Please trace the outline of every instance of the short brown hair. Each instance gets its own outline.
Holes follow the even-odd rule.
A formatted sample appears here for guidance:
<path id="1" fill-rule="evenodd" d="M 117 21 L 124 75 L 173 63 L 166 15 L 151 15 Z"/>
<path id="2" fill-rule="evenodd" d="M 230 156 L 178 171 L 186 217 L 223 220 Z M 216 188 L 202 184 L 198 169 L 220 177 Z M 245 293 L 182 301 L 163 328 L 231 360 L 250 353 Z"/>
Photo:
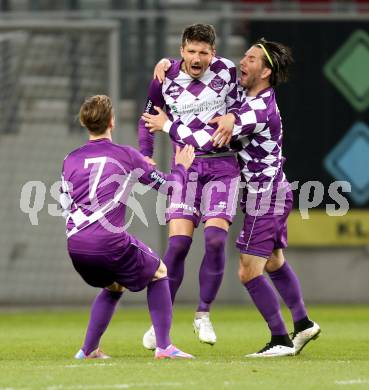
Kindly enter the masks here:
<path id="1" fill-rule="evenodd" d="M 216 35 L 215 30 L 213 26 L 208 24 L 194 24 L 185 28 L 182 35 L 182 47 L 184 47 L 187 43 L 193 41 L 209 43 L 208 44 L 213 47 L 215 44 Z"/>
<path id="2" fill-rule="evenodd" d="M 110 97 L 105 95 L 96 95 L 90 97 L 85 100 L 80 109 L 79 115 L 79 119 L 82 126 L 87 128 L 90 132 L 96 135 L 100 135 L 104 133 L 108 127 L 110 121 L 112 117 L 112 113 L 113 109 L 112 102 Z"/>

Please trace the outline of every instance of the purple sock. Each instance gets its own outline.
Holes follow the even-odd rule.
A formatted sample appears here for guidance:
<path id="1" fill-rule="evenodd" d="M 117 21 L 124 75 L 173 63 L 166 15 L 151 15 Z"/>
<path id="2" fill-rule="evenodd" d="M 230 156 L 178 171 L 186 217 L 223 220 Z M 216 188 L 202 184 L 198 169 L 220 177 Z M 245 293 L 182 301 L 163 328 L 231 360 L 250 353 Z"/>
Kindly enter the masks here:
<path id="1" fill-rule="evenodd" d="M 223 278 L 225 262 L 225 246 L 228 232 L 223 229 L 211 226 L 204 229 L 205 242 L 205 254 L 201 265 L 199 274 L 200 292 L 200 301 L 197 310 L 199 312 L 208 312 L 211 304 L 214 300 L 220 287 Z"/>
<path id="2" fill-rule="evenodd" d="M 169 238 L 169 243 L 168 247 L 164 256 L 164 263 L 166 264 L 168 273 L 169 285 L 172 303 L 174 303 L 175 297 L 178 290 L 182 282 L 184 274 L 184 269 L 185 259 L 189 251 L 192 242 L 192 238 L 188 236 L 182 235 L 177 235 Z"/>
<path id="3" fill-rule="evenodd" d="M 107 327 L 108 326 L 115 311 L 117 304 L 122 296 L 122 292 L 113 292 L 106 289 L 103 289 L 96 297 L 91 307 L 90 318 L 85 338 L 84 344 L 82 348 L 83 352 L 87 355 L 96 349 L 99 345 L 100 340 Z"/>
<path id="4" fill-rule="evenodd" d="M 250 295 L 254 303 L 265 320 L 267 322 L 273 336 L 274 335 L 283 335 L 288 334 L 282 318 L 281 313 L 280 305 L 277 296 L 274 291 L 272 287 L 269 283 L 267 279 L 264 275 L 260 275 L 244 284 Z"/>
<path id="5" fill-rule="evenodd" d="M 152 323 L 155 331 L 157 347 L 165 348 L 171 344 L 170 336 L 169 336 L 172 318 L 172 306 L 168 278 L 163 278 L 158 280 L 157 280 L 150 283 L 147 288 L 147 299 Z"/>
<path id="6" fill-rule="evenodd" d="M 302 292 L 299 280 L 297 276 L 289 264 L 285 261 L 283 265 L 277 270 L 273 272 L 269 273 L 270 278 L 287 306 L 290 310 L 292 314 L 293 320 L 295 323 L 303 318 L 307 317 L 307 312 L 304 303 L 303 299 Z"/>

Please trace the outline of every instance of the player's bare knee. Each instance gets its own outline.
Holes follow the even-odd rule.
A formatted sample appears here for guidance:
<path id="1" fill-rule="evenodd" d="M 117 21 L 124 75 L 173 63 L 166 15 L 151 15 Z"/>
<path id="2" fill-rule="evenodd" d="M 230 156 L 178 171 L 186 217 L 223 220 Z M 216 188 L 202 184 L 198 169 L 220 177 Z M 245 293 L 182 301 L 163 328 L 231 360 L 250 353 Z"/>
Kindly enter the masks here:
<path id="1" fill-rule="evenodd" d="M 241 261 L 240 261 L 238 273 L 239 278 L 242 284 L 247 283 L 247 282 L 255 277 L 254 275 L 255 273 L 253 269 L 253 268 L 246 264 L 245 264 Z"/>
<path id="2" fill-rule="evenodd" d="M 154 276 L 153 280 L 156 280 L 161 279 L 167 276 L 167 268 L 163 261 L 160 261 L 160 264 Z"/>
<path id="3" fill-rule="evenodd" d="M 247 273 L 245 271 L 244 266 L 243 268 L 241 264 L 239 267 L 238 274 L 239 279 L 242 284 L 243 282 L 243 284 L 247 282 Z"/>
<path id="4" fill-rule="evenodd" d="M 245 254 L 241 254 L 238 274 L 239 278 L 242 283 L 246 283 L 255 278 L 263 274 L 264 266 L 265 268 L 266 259 L 261 258 L 254 256 Z"/>
<path id="5" fill-rule="evenodd" d="M 283 253 L 281 249 L 273 251 L 273 252 L 271 256 L 267 262 L 265 268 L 268 273 L 274 272 L 278 270 L 284 263 L 285 261 Z"/>
<path id="6" fill-rule="evenodd" d="M 259 271 L 251 268 L 246 267 L 241 264 L 240 264 L 238 272 L 238 274 L 239 278 L 242 284 L 246 283 L 259 276 L 263 273 Z"/>
<path id="7" fill-rule="evenodd" d="M 280 268 L 279 262 L 278 262 L 274 259 L 270 259 L 266 264 L 265 268 L 268 273 L 274 272 L 275 271 Z"/>
<path id="8" fill-rule="evenodd" d="M 114 283 L 104 288 L 112 292 L 122 292 L 126 289 L 124 288 L 126 287 L 122 286 L 116 282 L 114 282 Z"/>

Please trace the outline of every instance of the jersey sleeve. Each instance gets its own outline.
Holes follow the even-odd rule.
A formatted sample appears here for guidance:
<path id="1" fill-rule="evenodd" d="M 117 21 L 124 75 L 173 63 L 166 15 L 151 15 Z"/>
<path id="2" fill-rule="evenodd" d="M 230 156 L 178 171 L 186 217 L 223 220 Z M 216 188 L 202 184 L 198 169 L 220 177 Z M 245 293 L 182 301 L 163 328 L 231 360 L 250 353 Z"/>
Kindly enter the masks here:
<path id="1" fill-rule="evenodd" d="M 149 87 L 147 100 L 145 105 L 144 112 L 152 114 L 156 114 L 158 113 L 154 110 L 154 106 L 159 106 L 161 109 L 165 104 L 163 96 L 160 82 L 157 80 L 152 80 Z M 145 126 L 145 121 L 140 118 L 138 124 L 138 137 L 139 149 L 141 153 L 145 156 L 152 157 L 153 153 L 154 145 L 154 134 L 149 132 L 149 131 Z"/>
<path id="2" fill-rule="evenodd" d="M 238 113 L 234 113 L 236 119 L 233 131 L 232 141 L 236 141 L 242 138 L 250 135 L 254 133 L 258 133 L 262 131 L 265 127 L 268 121 L 268 115 L 266 107 L 260 108 L 254 108 L 248 103 L 244 103 L 241 109 Z M 255 103 L 252 104 L 255 105 Z"/>
<path id="3" fill-rule="evenodd" d="M 172 169 L 170 174 L 164 173 L 156 169 L 151 165 L 145 161 L 143 155 L 133 148 L 130 148 L 129 152 L 132 165 L 133 180 L 140 183 L 151 187 L 162 193 L 169 195 L 173 192 L 175 186 L 182 186 L 186 184 L 187 178 L 187 173 L 183 165 L 178 164 Z"/>
<path id="4" fill-rule="evenodd" d="M 174 122 L 168 119 L 165 123 L 163 127 L 164 132 L 169 134 L 170 138 L 174 141 L 181 144 L 188 144 L 194 146 L 196 149 L 200 146 L 193 136 L 192 138 L 193 130 L 188 127 L 184 125 L 180 119 L 178 119 Z"/>
<path id="5" fill-rule="evenodd" d="M 71 186 L 73 185 L 69 182 L 65 180 L 65 162 L 68 156 L 64 159 L 63 163 L 61 175 L 61 182 L 59 190 L 59 203 L 61 210 L 61 214 L 66 220 L 69 215 L 73 202 L 70 193 L 72 190 Z"/>
<path id="6" fill-rule="evenodd" d="M 163 127 L 163 131 L 169 134 L 170 137 L 175 143 L 185 145 L 191 145 L 197 150 L 202 150 L 206 152 L 210 152 L 214 149 L 212 141 L 212 137 L 210 133 L 201 129 L 192 129 L 182 123 L 182 122 L 179 118 L 174 122 L 167 120 Z"/>
<path id="7" fill-rule="evenodd" d="M 226 99 L 227 113 L 231 113 L 238 112 L 241 106 L 240 102 L 238 98 L 238 94 L 237 73 L 237 67 L 233 66 L 229 68 L 230 75 L 229 90 L 229 91 L 226 97 Z"/>

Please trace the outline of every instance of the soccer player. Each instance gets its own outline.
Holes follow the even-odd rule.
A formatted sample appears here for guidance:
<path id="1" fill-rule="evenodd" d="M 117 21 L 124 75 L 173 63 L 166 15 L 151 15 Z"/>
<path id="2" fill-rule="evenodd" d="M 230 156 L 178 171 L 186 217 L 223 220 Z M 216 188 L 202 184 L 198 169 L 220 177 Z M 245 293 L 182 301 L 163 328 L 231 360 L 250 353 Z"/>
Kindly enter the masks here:
<path id="1" fill-rule="evenodd" d="M 114 117 L 111 99 L 104 95 L 96 95 L 85 100 L 80 109 L 79 115 L 81 124 L 88 129 L 89 141 L 66 156 L 62 171 L 62 186 L 60 200 L 66 220 L 68 243 L 68 251 L 74 267 L 86 283 L 94 287 L 102 288 L 92 305 L 90 319 L 84 343 L 80 351 L 75 355 L 75 359 L 98 358 L 109 358 L 99 349 L 99 342 L 110 321 L 125 288 L 134 292 L 147 288 L 147 300 L 152 322 L 157 336 L 157 346 L 154 358 L 192 358 L 193 356 L 183 352 L 171 344 L 169 334 L 172 317 L 172 305 L 165 265 L 151 249 L 134 237 L 127 233 L 124 224 L 126 204 L 132 186 L 137 182 L 148 185 L 165 193 L 172 191 L 174 187 L 186 184 L 186 170 L 190 167 L 194 157 L 194 151 L 192 147 L 177 148 L 171 174 L 163 174 L 146 162 L 141 154 L 130 146 L 116 144 L 112 142 L 112 132 L 114 128 Z"/>
<path id="2" fill-rule="evenodd" d="M 153 135 L 149 131 L 154 129 L 149 121 L 165 106 L 167 114 L 172 121 L 168 125 L 168 129 L 173 122 L 180 128 L 182 139 L 173 143 L 173 147 L 189 143 L 187 139 L 196 140 L 195 160 L 188 172 L 189 184 L 179 200 L 170 199 L 166 217 L 169 224 L 169 242 L 164 258 L 168 273 L 172 303 L 183 280 L 185 259 L 191 246 L 193 233 L 200 221 L 204 222 L 205 253 L 199 272 L 200 296 L 193 326 L 201 342 L 212 344 L 216 343 L 216 335 L 209 316 L 210 307 L 216 296 L 223 277 L 225 261 L 225 247 L 229 226 L 232 221 L 240 174 L 237 159 L 228 147 L 219 148 L 213 147 L 212 136 L 217 125 L 208 125 L 209 120 L 215 117 L 237 109 L 237 73 L 235 65 L 227 59 L 215 56 L 215 32 L 212 26 L 204 24 L 195 24 L 184 29 L 180 51 L 182 59 L 173 61 L 163 83 L 153 80 L 150 84 L 145 112 L 149 116 L 139 119 L 139 140 L 140 150 L 152 164 L 153 144 Z M 143 343 L 147 349 L 154 349 L 156 345 L 154 328 L 144 334 Z"/>
<path id="3" fill-rule="evenodd" d="M 240 64 L 241 72 L 239 83 L 243 89 L 240 96 L 241 107 L 238 113 L 216 118 L 210 121 L 219 125 L 213 136 L 215 145 L 222 146 L 231 141 L 239 143 L 239 157 L 243 181 L 245 185 L 241 205 L 245 216 L 244 225 L 237 241 L 237 247 L 241 250 L 239 276 L 257 307 L 269 326 L 271 333 L 271 341 L 259 351 L 248 356 L 252 357 L 293 355 L 300 353 L 306 344 L 320 335 L 320 326 L 308 318 L 299 281 L 293 270 L 284 257 L 283 250 L 287 245 L 287 219 L 292 206 L 292 191 L 283 171 L 282 142 L 283 131 L 281 119 L 276 101 L 274 87 L 288 80 L 288 70 L 293 60 L 289 49 L 280 43 L 266 41 L 262 39 L 253 45 L 246 53 Z M 262 275 L 266 269 L 275 287 L 290 310 L 294 321 L 294 330 L 291 341 L 282 318 L 278 299 L 268 280 Z M 155 129 L 163 128 L 168 118 L 161 111 L 158 117 L 151 119 Z M 181 136 L 174 123 L 170 130 L 170 136 L 175 140 L 180 140 Z M 162 63 L 156 73 L 169 68 L 170 64 Z M 233 132 L 228 130 L 233 127 Z"/>
<path id="4" fill-rule="evenodd" d="M 282 44 L 261 39 L 251 46 L 240 62 L 240 84 L 243 88 L 241 99 L 241 109 L 234 116 L 235 123 L 232 136 L 228 131 L 231 116 L 216 118 L 212 121 L 222 125 L 214 134 L 215 144 L 222 145 L 230 139 L 241 142 L 242 150 L 238 153 L 243 179 L 246 183 L 241 204 L 245 216 L 244 223 L 236 244 L 240 251 L 239 278 L 246 288 L 256 306 L 267 323 L 271 333 L 271 340 L 266 346 L 257 352 L 246 356 L 252 357 L 297 355 L 310 340 L 317 338 L 321 331 L 319 325 L 309 319 L 304 303 L 299 279 L 285 258 L 283 250 L 287 245 L 287 219 L 292 207 L 293 200 L 292 191 L 283 171 L 282 142 L 283 133 L 281 117 L 277 104 L 274 88 L 281 83 L 287 81 L 289 67 L 293 61 L 290 49 Z M 278 298 L 271 285 L 262 273 L 266 270 L 274 286 L 291 312 L 294 324 L 294 330 L 291 341 L 281 315 L 281 311 Z"/>

